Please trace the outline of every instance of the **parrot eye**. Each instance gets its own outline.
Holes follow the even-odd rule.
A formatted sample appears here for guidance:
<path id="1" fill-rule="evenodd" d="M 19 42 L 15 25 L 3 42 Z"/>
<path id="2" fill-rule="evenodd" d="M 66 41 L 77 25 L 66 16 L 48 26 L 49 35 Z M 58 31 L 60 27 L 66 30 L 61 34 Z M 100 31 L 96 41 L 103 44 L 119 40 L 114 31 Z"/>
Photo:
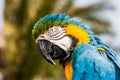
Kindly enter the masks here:
<path id="1" fill-rule="evenodd" d="M 52 36 L 53 36 L 59 33 L 60 31 L 61 30 L 56 27 L 51 27 L 53 28 L 49 28 L 47 32 L 47 35 Z"/>
<path id="2" fill-rule="evenodd" d="M 46 31 L 46 35 L 50 38 L 48 39 L 52 39 L 55 40 L 60 39 L 65 36 L 66 36 L 65 29 L 61 27 L 55 26 L 51 28 L 50 28 Z"/>

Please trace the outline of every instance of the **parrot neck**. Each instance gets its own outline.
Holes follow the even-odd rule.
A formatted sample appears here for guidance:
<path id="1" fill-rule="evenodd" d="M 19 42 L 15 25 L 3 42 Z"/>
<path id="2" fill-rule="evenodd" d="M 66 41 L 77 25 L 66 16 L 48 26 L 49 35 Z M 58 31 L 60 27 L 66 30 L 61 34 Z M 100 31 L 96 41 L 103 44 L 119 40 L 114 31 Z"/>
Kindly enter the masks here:
<path id="1" fill-rule="evenodd" d="M 72 80 L 72 72 L 73 74 L 72 66 L 72 62 L 70 58 L 69 60 L 65 62 L 63 66 L 65 71 L 65 73 L 67 80 Z"/>
<path id="2" fill-rule="evenodd" d="M 77 39 L 77 41 L 76 45 L 84 44 L 88 44 L 90 42 L 90 38 L 89 34 L 85 29 L 80 27 L 73 24 L 70 24 L 66 26 L 66 33 L 71 36 L 73 37 L 71 38 Z M 72 66 L 72 62 L 70 57 L 67 61 L 66 59 L 66 61 L 63 65 L 65 72 L 65 73 L 67 80 L 72 80 L 72 72 L 73 74 Z"/>
<path id="3" fill-rule="evenodd" d="M 76 38 L 78 40 L 77 45 L 84 44 L 85 44 L 89 43 L 90 39 L 89 34 L 88 35 L 87 31 L 84 31 L 86 30 L 82 28 L 73 24 L 70 24 L 66 26 L 66 32 L 67 34 L 72 36 Z"/>

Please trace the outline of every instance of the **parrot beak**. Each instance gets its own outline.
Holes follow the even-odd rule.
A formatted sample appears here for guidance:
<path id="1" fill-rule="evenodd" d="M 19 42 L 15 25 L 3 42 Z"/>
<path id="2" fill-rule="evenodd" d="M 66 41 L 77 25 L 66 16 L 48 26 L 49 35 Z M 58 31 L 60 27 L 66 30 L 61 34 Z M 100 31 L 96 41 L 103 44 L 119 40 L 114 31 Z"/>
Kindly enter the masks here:
<path id="1" fill-rule="evenodd" d="M 43 57 L 50 63 L 54 65 L 55 65 L 55 63 L 51 57 L 50 54 L 54 53 L 53 52 L 52 48 L 51 50 L 52 45 L 53 44 L 46 40 L 38 40 L 37 43 L 39 50 Z"/>
<path id="2" fill-rule="evenodd" d="M 37 45 L 38 47 L 40 52 L 45 59 L 50 63 L 54 65 L 56 65 L 54 61 L 54 59 L 61 59 L 65 57 L 67 56 L 65 55 L 67 55 L 65 51 L 56 45 L 55 45 L 49 41 L 47 40 L 39 40 L 37 41 Z"/>

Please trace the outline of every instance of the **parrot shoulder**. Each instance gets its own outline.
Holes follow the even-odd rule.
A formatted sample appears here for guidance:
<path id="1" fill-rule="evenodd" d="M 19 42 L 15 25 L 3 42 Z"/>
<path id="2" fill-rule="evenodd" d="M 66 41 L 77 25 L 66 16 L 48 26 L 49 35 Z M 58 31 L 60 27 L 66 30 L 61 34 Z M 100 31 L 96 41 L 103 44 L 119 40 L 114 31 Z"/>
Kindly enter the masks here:
<path id="1" fill-rule="evenodd" d="M 107 60 L 107 59 L 100 55 L 99 50 L 95 47 L 89 44 L 82 44 L 78 46 L 77 46 L 74 51 L 72 58 L 72 62 L 73 72 L 72 80 L 90 80 L 88 79 L 95 80 L 114 80 L 115 78 L 115 69 L 113 63 L 109 60 Z"/>

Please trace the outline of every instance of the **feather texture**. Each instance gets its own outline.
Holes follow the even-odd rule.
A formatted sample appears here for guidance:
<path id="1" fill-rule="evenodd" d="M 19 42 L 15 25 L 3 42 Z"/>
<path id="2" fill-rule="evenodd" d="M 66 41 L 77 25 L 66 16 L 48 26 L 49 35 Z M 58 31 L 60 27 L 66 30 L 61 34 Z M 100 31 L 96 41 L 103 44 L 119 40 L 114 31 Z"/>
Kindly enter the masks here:
<path id="1" fill-rule="evenodd" d="M 66 25 L 70 24 L 74 24 L 78 26 L 81 26 L 83 28 L 87 28 L 87 25 L 81 23 L 79 19 L 77 18 L 70 18 L 68 15 L 64 14 L 54 14 L 50 15 L 46 15 L 45 17 L 39 19 L 34 26 L 33 31 L 32 29 L 32 34 L 33 38 L 37 39 L 36 38 L 40 35 L 39 34 L 43 33 L 49 28 L 53 26 L 57 26 L 61 25 L 62 27 L 66 27 Z"/>
<path id="2" fill-rule="evenodd" d="M 97 48 L 88 44 L 82 44 L 77 47 L 76 48 L 74 51 L 74 53 L 72 57 L 73 74 L 72 80 L 120 80 L 119 75 L 120 77 L 120 74 L 118 73 L 116 73 L 116 67 L 118 66 L 114 65 L 114 61 L 113 63 L 108 57 L 103 57 L 103 55 L 101 55 L 100 51 L 97 50 Z M 105 56 L 107 56 L 106 53 Z M 120 70 L 117 71 L 120 72 Z"/>
<path id="3" fill-rule="evenodd" d="M 44 17 L 39 19 L 37 23 L 35 24 L 33 29 L 32 31 L 32 35 L 34 38 L 35 39 L 41 34 L 42 34 L 46 31 L 51 27 L 56 26 L 64 27 L 65 31 L 67 35 L 71 35 L 77 39 L 78 39 L 78 42 L 72 55 L 72 62 L 70 59 L 70 64 L 65 66 L 65 72 L 67 76 L 67 79 L 70 80 L 120 80 L 120 59 L 118 55 L 109 47 L 103 43 L 102 42 L 99 38 L 97 38 L 91 30 L 89 30 L 87 25 L 82 23 L 81 22 L 78 18 L 70 18 L 68 15 L 64 14 L 54 14 L 52 15 L 47 15 Z M 72 76 L 72 79 L 71 78 Z"/>

